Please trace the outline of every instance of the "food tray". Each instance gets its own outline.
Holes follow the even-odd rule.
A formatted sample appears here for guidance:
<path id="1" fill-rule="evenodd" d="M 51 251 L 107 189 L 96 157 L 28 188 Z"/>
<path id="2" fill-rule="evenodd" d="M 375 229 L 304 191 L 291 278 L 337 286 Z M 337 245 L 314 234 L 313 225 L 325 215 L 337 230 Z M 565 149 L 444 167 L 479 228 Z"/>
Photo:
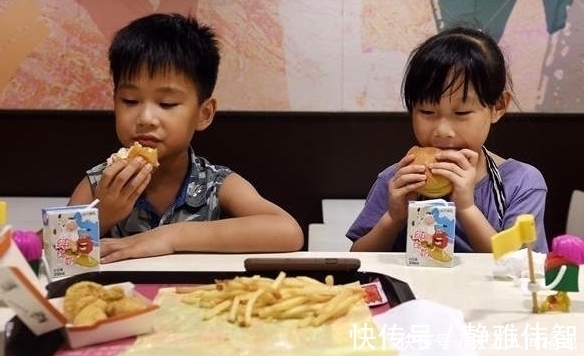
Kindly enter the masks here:
<path id="1" fill-rule="evenodd" d="M 93 272 L 81 274 L 47 284 L 48 298 L 62 297 L 69 286 L 80 281 L 92 281 L 102 284 L 110 284 L 126 282 L 131 282 L 138 286 L 146 286 L 150 285 L 159 288 L 185 284 L 207 284 L 214 283 L 215 279 L 229 279 L 239 276 L 252 276 L 261 273 L 255 272 L 193 272 L 123 271 L 117 272 Z M 5 325 L 5 356 L 22 355 L 54 355 L 65 342 L 63 335 L 59 329 L 40 336 L 34 335 L 18 317 L 14 317 Z M 336 285 L 358 281 L 363 284 L 379 280 L 386 295 L 390 308 L 399 304 L 416 298 L 407 283 L 386 275 L 372 272 L 314 271 L 286 271 L 287 276 L 308 276 L 323 281 L 326 275 L 333 275 Z M 266 271 L 260 274 L 266 277 L 274 278 L 278 275 L 279 271 L 270 272 Z"/>

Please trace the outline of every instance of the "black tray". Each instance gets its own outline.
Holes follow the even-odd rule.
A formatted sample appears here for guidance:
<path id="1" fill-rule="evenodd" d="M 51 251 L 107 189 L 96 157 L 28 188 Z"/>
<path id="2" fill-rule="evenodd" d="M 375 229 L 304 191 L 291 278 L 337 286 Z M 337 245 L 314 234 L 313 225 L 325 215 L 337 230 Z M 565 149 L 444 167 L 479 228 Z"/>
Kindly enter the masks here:
<path id="1" fill-rule="evenodd" d="M 229 279 L 239 276 L 251 276 L 259 273 L 255 272 L 153 272 L 149 271 L 127 272 L 113 272 L 94 272 L 81 274 L 51 283 L 47 285 L 48 298 L 54 298 L 63 296 L 67 288 L 74 283 L 81 281 L 92 281 L 102 284 L 111 284 L 125 282 L 131 282 L 135 284 L 205 284 L 214 283 L 215 279 Z M 35 336 L 20 319 L 15 316 L 5 325 L 5 356 L 20 355 L 53 355 L 61 346 L 64 342 L 64 337 L 60 331 L 56 330 L 40 336 Z M 368 283 L 375 280 L 379 280 L 391 306 L 395 306 L 406 301 L 416 299 L 408 284 L 402 281 L 386 275 L 372 272 L 355 272 L 289 271 L 286 276 L 293 276 L 304 275 L 323 281 L 326 275 L 332 275 L 336 285 L 358 281 L 362 283 Z M 261 276 L 275 278 L 279 272 L 262 272 Z"/>

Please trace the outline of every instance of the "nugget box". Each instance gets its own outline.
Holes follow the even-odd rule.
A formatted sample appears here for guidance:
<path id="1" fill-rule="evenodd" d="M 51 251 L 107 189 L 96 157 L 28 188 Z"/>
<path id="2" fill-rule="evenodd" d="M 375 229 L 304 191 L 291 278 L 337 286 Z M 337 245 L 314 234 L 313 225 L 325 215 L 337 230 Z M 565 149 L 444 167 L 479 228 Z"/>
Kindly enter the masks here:
<path id="1" fill-rule="evenodd" d="M 44 258 L 47 277 L 52 280 L 77 274 L 99 270 L 99 238 L 100 240 L 98 213 L 97 208 L 83 205 L 79 206 L 54 207 L 42 209 Z"/>
<path id="2" fill-rule="evenodd" d="M 69 323 L 63 313 L 63 298 L 46 299 L 46 292 L 29 265 L 11 238 L 11 229 L 8 225 L 0 235 L 0 292 L 2 299 L 28 327 L 37 336 L 58 329 L 62 329 L 70 347 L 75 348 L 110 341 L 153 331 L 154 319 L 158 306 L 134 290 L 132 283 L 127 282 L 116 285 L 121 286 L 127 296 L 133 296 L 143 300 L 146 304 L 146 308 L 119 316 L 111 317 L 88 326 L 76 326 Z M 103 286 L 108 288 L 114 285 Z"/>
<path id="3" fill-rule="evenodd" d="M 442 199 L 432 199 L 434 200 L 416 201 L 409 202 L 408 209 L 407 236 L 405 261 L 406 265 L 415 266 L 425 266 L 452 267 L 454 263 L 455 224 L 455 205 Z"/>

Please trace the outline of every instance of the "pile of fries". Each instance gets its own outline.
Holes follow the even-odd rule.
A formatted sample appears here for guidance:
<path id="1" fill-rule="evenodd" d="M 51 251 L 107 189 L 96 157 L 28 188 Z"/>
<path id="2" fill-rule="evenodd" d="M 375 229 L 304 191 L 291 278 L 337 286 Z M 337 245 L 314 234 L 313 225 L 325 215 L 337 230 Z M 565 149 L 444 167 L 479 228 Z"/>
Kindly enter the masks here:
<path id="1" fill-rule="evenodd" d="M 262 277 L 258 275 L 251 277 L 238 277 L 228 280 L 216 280 L 214 284 L 191 287 L 176 287 L 176 293 L 186 293 L 182 298 L 182 302 L 208 309 L 203 319 L 207 320 L 220 315 L 225 315 L 228 321 L 244 327 L 251 325 L 252 317 L 268 320 L 287 319 L 298 319 L 298 327 L 318 326 L 327 321 L 346 315 L 351 308 L 363 302 L 365 293 L 358 282 L 341 285 L 334 285 L 334 281 L 331 275 L 326 276 L 324 283 L 306 276 L 286 277 L 285 272 L 280 272 L 276 279 Z"/>

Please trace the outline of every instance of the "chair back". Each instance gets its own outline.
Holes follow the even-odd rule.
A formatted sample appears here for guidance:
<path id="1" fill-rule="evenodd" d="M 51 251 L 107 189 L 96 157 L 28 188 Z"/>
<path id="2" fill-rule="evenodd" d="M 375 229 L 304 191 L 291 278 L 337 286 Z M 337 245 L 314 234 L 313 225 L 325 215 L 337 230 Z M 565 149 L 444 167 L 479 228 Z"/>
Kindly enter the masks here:
<path id="1" fill-rule="evenodd" d="M 566 224 L 566 234 L 574 235 L 579 237 L 584 238 L 584 191 L 578 190 L 574 190 L 571 197 Z"/>

